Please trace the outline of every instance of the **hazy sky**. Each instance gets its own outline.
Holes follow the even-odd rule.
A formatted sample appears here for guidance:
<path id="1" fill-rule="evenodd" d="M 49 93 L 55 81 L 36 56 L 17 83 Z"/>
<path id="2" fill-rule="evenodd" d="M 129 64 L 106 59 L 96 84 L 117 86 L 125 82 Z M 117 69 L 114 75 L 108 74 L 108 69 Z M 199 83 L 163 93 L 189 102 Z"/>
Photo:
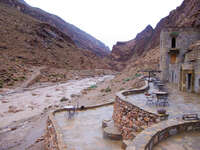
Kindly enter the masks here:
<path id="1" fill-rule="evenodd" d="M 160 20 L 162 18 L 168 15 L 170 11 L 174 9 L 181 4 L 184 0 L 26 0 L 27 3 L 33 6 L 38 7 L 48 12 L 55 14 L 59 16 L 69 23 L 73 24 L 83 30 L 95 37 L 103 42 L 111 48 L 118 41 L 127 41 L 132 39 L 149 24 L 155 27 Z"/>

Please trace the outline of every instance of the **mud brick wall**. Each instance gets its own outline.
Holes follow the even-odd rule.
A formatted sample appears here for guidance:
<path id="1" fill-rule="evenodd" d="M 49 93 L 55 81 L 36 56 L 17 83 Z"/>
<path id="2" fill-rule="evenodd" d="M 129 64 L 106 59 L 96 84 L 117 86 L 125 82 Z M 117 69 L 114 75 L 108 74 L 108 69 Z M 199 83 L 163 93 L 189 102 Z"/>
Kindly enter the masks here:
<path id="1" fill-rule="evenodd" d="M 47 121 L 47 124 L 45 136 L 45 150 L 59 150 L 58 145 L 57 137 L 56 132 L 56 131 L 51 120 L 49 118 Z"/>
<path id="2" fill-rule="evenodd" d="M 124 140 L 132 139 L 139 133 L 146 128 L 152 125 L 153 124 L 155 124 L 158 117 L 157 115 L 149 113 L 130 103 L 123 100 L 122 100 L 117 96 L 114 104 L 113 119 L 116 127 L 121 131 Z"/>

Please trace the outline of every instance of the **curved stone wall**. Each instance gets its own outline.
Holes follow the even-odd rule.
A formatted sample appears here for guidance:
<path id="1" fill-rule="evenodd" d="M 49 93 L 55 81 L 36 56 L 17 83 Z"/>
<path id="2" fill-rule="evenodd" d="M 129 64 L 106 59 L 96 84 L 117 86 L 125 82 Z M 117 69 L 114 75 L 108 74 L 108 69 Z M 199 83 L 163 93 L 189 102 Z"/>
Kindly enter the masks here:
<path id="1" fill-rule="evenodd" d="M 170 120 L 164 121 L 154 125 L 152 127 L 148 128 L 142 132 L 133 140 L 132 144 L 128 145 L 126 149 L 127 150 L 152 150 L 154 146 L 155 145 L 163 140 L 164 140 L 169 137 L 182 132 L 193 131 L 200 130 L 200 121 L 198 120 L 190 121 L 186 121 L 181 119 L 179 120 L 172 119 Z"/>
<path id="2" fill-rule="evenodd" d="M 118 93 L 117 93 L 114 105 L 113 118 L 115 125 L 120 130 L 124 140 L 127 140 L 132 139 L 143 130 L 156 123 L 158 119 L 160 116 L 157 114 L 149 112 L 141 108 L 140 108 L 129 101 L 128 101 L 126 96 L 134 94 L 144 93 L 145 91 L 149 89 L 148 83 L 149 82 L 145 81 L 145 86 L 142 87 L 142 88 L 130 90 L 128 91 L 122 91 Z"/>

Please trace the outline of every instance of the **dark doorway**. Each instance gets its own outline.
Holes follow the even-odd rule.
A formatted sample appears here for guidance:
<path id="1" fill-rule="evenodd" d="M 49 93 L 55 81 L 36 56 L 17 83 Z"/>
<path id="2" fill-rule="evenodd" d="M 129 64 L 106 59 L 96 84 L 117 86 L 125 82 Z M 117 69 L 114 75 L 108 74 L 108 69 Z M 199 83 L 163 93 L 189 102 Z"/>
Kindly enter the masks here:
<path id="1" fill-rule="evenodd" d="M 192 74 L 187 74 L 187 84 L 188 90 L 191 90 L 192 77 Z"/>
<path id="2" fill-rule="evenodd" d="M 172 71 L 171 78 L 172 82 L 174 82 L 174 71 Z"/>
<path id="3" fill-rule="evenodd" d="M 176 38 L 174 36 L 172 39 L 172 48 L 176 48 Z"/>

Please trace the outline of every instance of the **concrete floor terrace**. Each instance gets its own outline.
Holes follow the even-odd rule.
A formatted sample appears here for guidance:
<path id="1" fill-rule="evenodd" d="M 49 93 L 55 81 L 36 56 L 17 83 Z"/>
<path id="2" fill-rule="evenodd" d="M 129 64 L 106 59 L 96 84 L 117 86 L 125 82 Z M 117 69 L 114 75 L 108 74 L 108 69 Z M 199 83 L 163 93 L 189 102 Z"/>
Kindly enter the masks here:
<path id="1" fill-rule="evenodd" d="M 82 111 L 78 112 L 74 117 L 75 118 L 69 119 L 67 118 L 68 114 L 66 111 L 60 112 L 55 114 L 55 118 L 58 123 L 59 127 L 60 126 L 64 136 L 63 137 L 68 150 L 117 150 L 121 150 L 121 146 L 122 142 L 120 141 L 114 141 L 103 137 L 103 130 L 101 125 L 103 120 L 105 119 L 109 119 L 112 117 L 113 107 L 114 106 L 105 106 L 99 108 Z"/>

